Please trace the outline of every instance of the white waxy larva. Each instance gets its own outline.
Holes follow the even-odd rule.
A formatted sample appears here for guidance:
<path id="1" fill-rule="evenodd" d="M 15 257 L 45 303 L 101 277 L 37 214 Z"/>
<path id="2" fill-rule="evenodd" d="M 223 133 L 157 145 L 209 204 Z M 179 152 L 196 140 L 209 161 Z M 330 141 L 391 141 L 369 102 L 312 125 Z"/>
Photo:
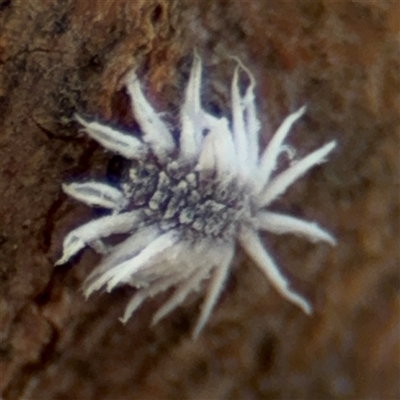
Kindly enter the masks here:
<path id="1" fill-rule="evenodd" d="M 157 322 L 180 305 L 191 292 L 199 290 L 205 280 L 210 279 L 201 313 L 193 334 L 198 337 L 212 311 L 227 280 L 237 241 L 280 294 L 308 314 L 312 312 L 311 304 L 291 288 L 289 283 L 263 245 L 258 230 L 279 234 L 291 233 L 315 242 L 320 241 L 335 245 L 336 241 L 331 235 L 316 224 L 266 209 L 298 179 L 313 167 L 324 162 L 337 143 L 333 141 L 312 152 L 283 171 L 276 173 L 278 158 L 293 153 L 284 142 L 292 126 L 305 113 L 305 106 L 289 115 L 284 121 L 260 158 L 258 138 L 261 125 L 257 117 L 254 90 L 256 81 L 248 69 L 239 61 L 235 70 L 231 88 L 233 121 L 231 127 L 226 117 L 219 118 L 205 111 L 200 104 L 202 65 L 199 55 L 195 56 L 180 115 L 181 127 L 178 148 L 167 125 L 146 99 L 135 73 L 129 73 L 125 81 L 131 100 L 133 113 L 142 130 L 141 139 L 97 122 L 88 122 L 80 117 L 76 117 L 90 137 L 107 149 L 132 160 L 118 188 L 103 182 L 70 183 L 62 186 L 66 193 L 88 205 L 110 209 L 112 214 L 89 222 L 70 232 L 64 240 L 62 257 L 56 264 L 65 263 L 87 245 L 99 252 L 108 251 L 100 265 L 90 274 L 84 285 L 86 295 L 105 287 L 110 291 L 119 286 L 127 284 L 137 289 L 121 320 L 126 323 L 132 314 L 146 299 L 172 287 L 177 290 L 154 316 L 153 322 Z M 102 239 L 121 233 L 129 236 L 114 247 L 107 246 Z M 251 80 L 243 96 L 239 89 L 239 77 L 243 71 Z"/>

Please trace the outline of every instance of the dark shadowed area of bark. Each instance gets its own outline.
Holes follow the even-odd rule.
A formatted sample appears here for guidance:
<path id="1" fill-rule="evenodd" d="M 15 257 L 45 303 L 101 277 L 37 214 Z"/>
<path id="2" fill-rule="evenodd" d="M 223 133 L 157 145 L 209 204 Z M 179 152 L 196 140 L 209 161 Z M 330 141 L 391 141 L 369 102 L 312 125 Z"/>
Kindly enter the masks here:
<path id="1" fill-rule="evenodd" d="M 399 399 L 399 191 L 399 53 L 398 40 L 400 11 L 397 2 L 352 2 L 316 1 L 284 2 L 216 0 L 203 1 L 51 0 L 0 0 L 0 120 L 0 194 L 0 376 L 3 400 L 56 399 L 114 400 L 133 399 Z M 61 182 L 90 176 L 104 179 L 116 163 L 112 156 L 79 132 L 72 116 L 76 112 L 126 126 L 135 126 L 120 79 L 130 68 L 137 68 L 150 102 L 175 125 L 195 46 L 205 63 L 203 100 L 207 110 L 229 113 L 229 87 L 235 63 L 230 56 L 238 56 L 256 75 L 259 113 L 262 123 L 261 142 L 265 144 L 286 114 L 307 103 L 309 112 L 296 126 L 289 139 L 301 156 L 335 137 L 340 145 L 329 161 L 296 183 L 273 208 L 318 222 L 336 234 L 339 246 L 314 245 L 292 236 L 265 236 L 266 245 L 299 291 L 312 301 L 316 311 L 310 318 L 280 297 L 245 255 L 238 251 L 230 280 L 204 332 L 196 342 L 190 340 L 190 330 L 198 314 L 200 298 L 195 296 L 154 328 L 150 326 L 151 315 L 165 298 L 156 298 L 144 304 L 124 327 L 118 320 L 134 290 L 125 287 L 110 294 L 100 293 L 85 301 L 79 286 L 100 259 L 90 250 L 85 250 L 70 264 L 54 269 L 53 264 L 60 254 L 63 236 L 71 229 L 96 216 L 96 212 L 61 193 Z"/>

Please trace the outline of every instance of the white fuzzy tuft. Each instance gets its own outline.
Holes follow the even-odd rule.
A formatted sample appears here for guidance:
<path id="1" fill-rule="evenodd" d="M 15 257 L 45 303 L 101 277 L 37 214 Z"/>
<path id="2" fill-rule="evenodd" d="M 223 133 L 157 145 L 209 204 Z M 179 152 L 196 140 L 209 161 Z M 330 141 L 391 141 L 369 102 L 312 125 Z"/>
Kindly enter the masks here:
<path id="1" fill-rule="evenodd" d="M 305 112 L 304 106 L 285 119 L 259 160 L 259 141 L 260 122 L 257 117 L 254 91 L 255 79 L 248 69 L 238 60 L 238 65 L 234 72 L 231 89 L 232 105 L 232 121 L 209 114 L 201 107 L 201 83 L 202 65 L 200 57 L 196 53 L 180 114 L 181 129 L 178 148 L 167 125 L 146 99 L 136 76 L 132 71 L 125 80 L 134 115 L 142 131 L 141 139 L 98 122 L 88 122 L 81 117 L 75 116 L 88 135 L 110 151 L 117 153 L 132 161 L 121 179 L 120 188 L 96 181 L 64 184 L 62 189 L 72 197 L 88 205 L 109 209 L 114 214 L 93 220 L 73 230 L 64 238 L 63 255 L 56 265 L 66 263 L 86 245 L 105 255 L 101 263 L 88 277 L 84 285 L 86 297 L 105 286 L 109 292 L 122 285 L 129 285 L 137 289 L 120 320 L 125 323 L 145 300 L 171 288 L 176 290 L 154 316 L 153 323 L 157 322 L 183 303 L 189 294 L 202 288 L 202 283 L 210 278 L 205 298 L 193 336 L 197 337 L 205 325 L 228 278 L 237 240 L 280 294 L 308 314 L 312 312 L 311 304 L 292 289 L 289 283 L 263 245 L 258 232 L 262 230 L 277 234 L 292 233 L 313 241 L 323 241 L 333 245 L 337 242 L 331 235 L 316 224 L 265 209 L 312 167 L 323 162 L 336 145 L 335 140 L 311 153 L 271 179 L 280 154 L 285 153 L 292 157 L 295 151 L 284 142 L 294 124 Z M 113 247 L 102 240 L 117 234 L 126 234 L 126 238 Z M 240 72 L 246 73 L 251 82 L 242 95 L 239 89 Z"/>

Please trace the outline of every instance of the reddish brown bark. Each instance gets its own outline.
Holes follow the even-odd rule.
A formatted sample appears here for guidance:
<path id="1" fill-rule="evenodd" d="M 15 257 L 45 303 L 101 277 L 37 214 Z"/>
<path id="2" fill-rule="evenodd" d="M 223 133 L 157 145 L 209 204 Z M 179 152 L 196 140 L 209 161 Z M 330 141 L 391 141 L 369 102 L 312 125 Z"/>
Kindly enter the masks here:
<path id="1" fill-rule="evenodd" d="M 0 371 L 3 399 L 129 399 L 133 398 L 248 399 L 399 399 L 399 201 L 399 138 L 398 134 L 399 74 L 399 6 L 394 2 L 320 2 L 212 1 L 165 1 L 79 0 L 57 1 L 4 0 L 0 2 L 0 65 L 1 71 L 0 104 L 0 180 L 1 188 L 0 221 Z M 75 112 L 130 124 L 131 120 L 119 78 L 130 68 L 137 67 L 151 101 L 159 110 L 168 110 L 172 122 L 177 115 L 194 45 L 206 64 L 205 106 L 229 110 L 229 85 L 235 63 L 228 57 L 239 56 L 257 76 L 263 144 L 286 114 L 306 102 L 309 113 L 290 138 L 302 154 L 335 137 L 340 145 L 332 160 L 296 184 L 276 207 L 316 221 L 335 232 L 339 243 L 335 250 L 290 237 L 266 237 L 267 245 L 296 285 L 314 304 L 317 312 L 308 318 L 270 289 L 263 276 L 242 253 L 238 252 L 236 267 L 210 322 L 196 343 L 188 336 L 199 307 L 196 297 L 156 327 L 149 327 L 150 316 L 163 299 L 150 300 L 124 327 L 118 320 L 132 291 L 128 289 L 94 296 L 86 302 L 78 288 L 99 259 L 88 249 L 73 264 L 53 269 L 65 233 L 94 215 L 91 210 L 67 198 L 60 190 L 63 181 L 82 176 L 104 176 L 110 157 L 98 145 L 80 135 L 71 117 Z"/>

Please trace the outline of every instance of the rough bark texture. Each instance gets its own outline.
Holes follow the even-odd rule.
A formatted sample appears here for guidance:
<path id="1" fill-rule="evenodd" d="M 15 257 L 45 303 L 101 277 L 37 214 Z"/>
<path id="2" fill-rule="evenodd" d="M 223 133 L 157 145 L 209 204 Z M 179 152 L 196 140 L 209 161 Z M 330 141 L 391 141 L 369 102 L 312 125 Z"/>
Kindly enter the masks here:
<path id="1" fill-rule="evenodd" d="M 0 238 L 0 370 L 3 399 L 111 400 L 134 399 L 399 399 L 399 200 L 399 135 L 399 51 L 397 38 L 400 16 L 398 2 L 349 2 L 317 1 L 284 2 L 216 0 L 203 1 L 131 0 L 0 0 L 0 21 L 1 215 Z M 335 232 L 340 244 L 334 249 L 324 245 L 311 245 L 293 237 L 265 237 L 270 249 L 298 289 L 314 302 L 316 313 L 309 318 L 270 289 L 264 277 L 240 251 L 237 255 L 236 267 L 212 318 L 196 343 L 188 336 L 200 303 L 196 296 L 156 327 L 149 326 L 151 314 L 164 299 L 158 298 L 146 303 L 125 327 L 118 320 L 132 291 L 128 288 L 84 299 L 79 286 L 99 259 L 88 249 L 73 264 L 54 269 L 64 234 L 95 215 L 92 210 L 67 198 L 61 191 L 61 182 L 89 175 L 102 177 L 112 170 L 113 158 L 77 131 L 78 125 L 70 119 L 75 112 L 131 125 L 126 94 L 121 86 L 121 75 L 136 66 L 152 103 L 176 118 L 195 45 L 206 64 L 205 106 L 226 112 L 229 108 L 229 85 L 235 63 L 228 57 L 239 56 L 257 76 L 260 115 L 263 123 L 262 138 L 264 144 L 283 117 L 304 103 L 308 105 L 308 114 L 297 126 L 290 139 L 302 154 L 335 137 L 340 147 L 331 160 L 296 184 L 276 207 L 316 221 Z"/>

